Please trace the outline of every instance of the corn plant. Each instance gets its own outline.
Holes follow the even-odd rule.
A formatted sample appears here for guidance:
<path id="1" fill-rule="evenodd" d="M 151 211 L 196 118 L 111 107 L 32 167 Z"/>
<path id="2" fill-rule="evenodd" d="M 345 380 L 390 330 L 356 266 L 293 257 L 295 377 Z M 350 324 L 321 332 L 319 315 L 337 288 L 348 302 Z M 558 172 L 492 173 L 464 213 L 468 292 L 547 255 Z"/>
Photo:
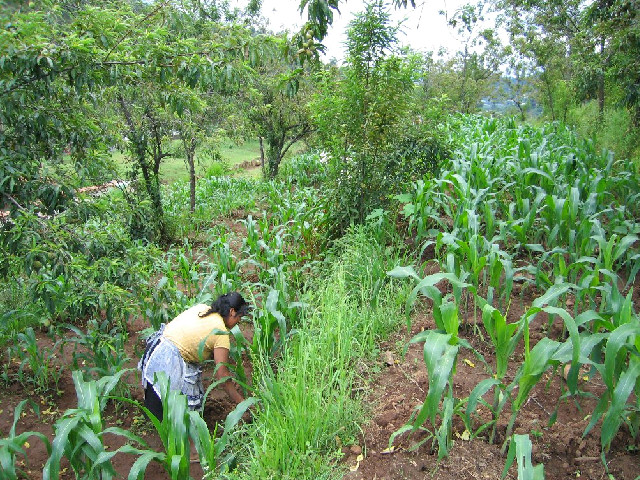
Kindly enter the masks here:
<path id="1" fill-rule="evenodd" d="M 67 329 L 76 336 L 64 340 L 73 344 L 74 348 L 72 355 L 74 369 L 81 370 L 90 376 L 101 377 L 112 376 L 125 369 L 127 362 L 130 360 L 125 351 L 125 345 L 128 335 L 117 327 L 110 328 L 107 321 L 99 322 L 93 319 L 88 322 L 86 333 L 72 325 L 66 325 Z"/>
<path id="2" fill-rule="evenodd" d="M 584 433 L 585 436 L 602 417 L 601 444 L 604 452 L 608 450 L 613 439 L 623 421 L 627 422 L 633 435 L 638 436 L 640 424 L 638 412 L 640 412 L 640 387 L 638 381 L 640 377 L 640 362 L 636 353 L 640 347 L 640 323 L 637 316 L 628 316 L 629 322 L 621 324 L 610 332 L 606 341 L 604 356 L 604 363 L 598 363 L 594 365 L 604 380 L 607 390 L 601 397 L 592 414 L 592 418 Z"/>
<path id="3" fill-rule="evenodd" d="M 230 443 L 231 437 L 235 428 L 247 410 L 256 403 L 256 398 L 250 397 L 241 402 L 233 411 L 228 414 L 226 418 L 222 435 L 218 436 L 218 424 L 211 433 L 203 419 L 198 413 L 193 411 L 189 412 L 190 430 L 190 435 L 194 442 L 204 474 L 204 479 L 211 479 L 216 478 L 219 473 L 223 473 L 229 469 L 235 459 L 235 453 L 224 454 Z"/>
<path id="4" fill-rule="evenodd" d="M 15 355 L 20 362 L 20 366 L 18 372 L 18 378 L 22 383 L 27 382 L 33 385 L 34 389 L 39 392 L 44 392 L 53 385 L 56 389 L 63 373 L 64 366 L 53 364 L 56 357 L 55 350 L 57 345 L 52 348 L 46 347 L 43 349 L 38 345 L 34 329 L 29 326 L 25 331 L 17 334 L 17 343 L 11 350 L 12 355 Z"/>
<path id="5" fill-rule="evenodd" d="M 524 361 L 518 369 L 511 386 L 507 387 L 507 391 L 511 392 L 517 384 L 517 395 L 512 399 L 511 408 L 511 416 L 507 426 L 505 441 L 502 448 L 504 454 L 511 435 L 514 423 L 520 410 L 528 398 L 531 391 L 537 384 L 548 369 L 563 363 L 572 362 L 567 381 L 570 391 L 574 394 L 577 390 L 577 380 L 579 369 L 581 363 L 591 363 L 586 359 L 590 351 L 581 350 L 581 339 L 578 332 L 578 324 L 564 309 L 544 305 L 563 293 L 568 286 L 558 285 L 548 291 L 541 297 L 535 300 L 533 306 L 522 316 L 524 344 Z M 551 315 L 558 315 L 563 321 L 565 326 L 569 332 L 569 339 L 563 343 L 544 337 L 531 349 L 529 343 L 529 324 L 532 317 L 543 311 Z M 581 321 L 586 321 L 591 317 L 583 316 Z M 595 344 L 588 343 L 591 349 Z"/>
<path id="6" fill-rule="evenodd" d="M 408 297 L 406 304 L 407 330 L 411 331 L 411 323 L 410 314 L 413 306 L 417 300 L 418 294 L 423 294 L 432 300 L 434 304 L 434 320 L 438 328 L 445 332 L 453 334 L 457 337 L 457 333 L 459 326 L 459 320 L 457 314 L 457 306 L 460 302 L 462 288 L 469 287 L 472 285 L 462 282 L 459 276 L 454 273 L 440 273 L 429 275 L 421 279 L 412 267 L 396 267 L 392 270 L 388 272 L 389 276 L 400 279 L 409 277 L 419 281 Z M 454 297 L 455 303 L 451 306 L 452 302 L 447 299 L 443 310 L 443 297 L 439 290 L 435 285 L 444 280 L 450 281 L 454 288 Z"/>
<path id="7" fill-rule="evenodd" d="M 29 403 L 39 417 L 39 409 L 36 403 L 30 400 L 23 400 L 15 407 L 13 422 L 8 436 L 4 438 L 0 438 L 0 470 L 3 479 L 10 480 L 16 480 L 19 478 L 25 478 L 27 475 L 16 466 L 17 455 L 27 458 L 25 447 L 29 438 L 35 437 L 44 443 L 49 454 L 51 454 L 51 445 L 48 438 L 43 434 L 39 432 L 26 432 L 16 435 L 16 425 L 23 412 L 24 407 Z"/>
<path id="8" fill-rule="evenodd" d="M 492 387 L 496 386 L 493 403 L 491 409 L 493 416 L 493 427 L 490 437 L 491 444 L 496 434 L 497 421 L 502 405 L 501 399 L 507 394 L 508 387 L 504 382 L 510 360 L 522 336 L 524 329 L 524 323 L 520 321 L 515 323 L 509 323 L 500 311 L 485 303 L 482 310 L 482 320 L 487 333 L 495 350 L 496 366 L 493 378 L 478 385 L 470 396 L 465 417 L 467 427 L 471 426 L 471 414 L 475 409 L 475 402 Z M 473 432 L 472 428 L 468 431 Z"/>
<path id="9" fill-rule="evenodd" d="M 240 266 L 239 263 L 231 251 L 229 241 L 225 235 L 221 235 L 211 242 L 207 248 L 207 252 L 210 257 L 212 262 L 216 267 L 219 274 L 225 274 L 230 277 L 237 275 Z"/>
<path id="10" fill-rule="evenodd" d="M 150 462 L 159 462 L 172 480 L 183 480 L 190 479 L 190 440 L 194 441 L 206 478 L 214 478 L 218 473 L 231 465 L 234 455 L 230 454 L 222 456 L 229 443 L 233 430 L 248 408 L 255 403 L 255 398 L 249 398 L 240 403 L 227 417 L 224 431 L 221 437 L 217 439 L 217 427 L 210 433 L 206 424 L 198 412 L 188 410 L 187 398 L 177 390 L 171 390 L 168 377 L 162 372 L 156 376 L 156 384 L 160 390 L 163 407 L 163 419 L 158 419 L 145 407 L 133 400 L 121 398 L 123 400 L 138 406 L 142 409 L 154 426 L 162 442 L 162 451 L 151 450 L 143 439 L 128 432 L 118 431 L 122 435 L 136 443 L 137 447 L 128 444 L 114 451 L 101 453 L 96 460 L 94 468 L 109 465 L 112 457 L 119 453 L 133 454 L 138 456 L 131 469 L 128 478 L 132 480 L 142 480 Z"/>
<path id="11" fill-rule="evenodd" d="M 469 285 L 462 283 L 453 273 L 444 273 L 429 275 L 422 279 L 416 274 L 412 267 L 396 267 L 387 274 L 395 278 L 411 277 L 418 281 L 406 303 L 407 318 L 419 292 L 433 301 L 433 315 L 437 330 L 425 330 L 413 337 L 409 343 L 424 342 L 423 355 L 428 372 L 429 388 L 425 400 L 419 409 L 411 418 L 408 423 L 392 434 L 389 441 L 390 446 L 398 435 L 408 431 L 414 432 L 420 429 L 427 430 L 428 434 L 425 440 L 430 439 L 438 445 L 438 457 L 442 458 L 448 455 L 452 440 L 452 423 L 454 415 L 460 412 L 465 400 L 454 399 L 451 380 L 456 368 L 458 352 L 461 346 L 473 350 L 469 343 L 457 336 L 460 324 L 456 297 L 443 296 L 435 285 L 445 279 L 461 288 Z M 424 426 L 428 419 L 433 428 L 433 432 Z M 442 398 L 442 409 L 438 408 Z M 440 417 L 439 426 L 436 420 Z M 407 325 L 410 330 L 410 320 Z"/>
<path id="12" fill-rule="evenodd" d="M 103 438 L 104 433 L 125 434 L 122 430 L 115 428 L 105 429 L 102 414 L 112 390 L 118 383 L 121 377 L 128 370 L 123 370 L 114 376 L 104 377 L 96 381 L 84 382 L 81 371 L 74 371 L 72 376 L 76 390 L 78 404 L 77 408 L 68 410 L 63 415 L 56 423 L 54 428 L 55 434 L 52 444 L 51 454 L 45 465 L 43 472 L 43 480 L 58 480 L 61 470 L 60 463 L 63 457 L 66 457 L 77 478 L 98 478 L 107 480 L 115 477 L 116 473 L 110 462 L 97 462 L 101 454 L 105 453 Z"/>
<path id="13" fill-rule="evenodd" d="M 153 288 L 149 288 L 141 292 L 141 311 L 144 316 L 145 320 L 149 321 L 154 330 L 159 329 L 162 323 L 168 323 L 179 312 L 186 309 L 190 299 L 178 288 L 172 268 L 167 263 L 165 270 L 167 274 L 161 278 Z"/>
<path id="14" fill-rule="evenodd" d="M 186 239 L 183 243 L 183 247 L 176 252 L 174 260 L 175 264 L 174 268 L 179 276 L 182 287 L 186 289 L 186 295 L 190 298 L 198 292 L 200 288 L 200 281 L 202 274 L 200 270 L 202 267 L 202 263 L 194 260 L 194 253 L 188 241 Z"/>
<path id="15" fill-rule="evenodd" d="M 272 357 L 280 350 L 289 334 L 289 326 L 285 313 L 296 308 L 300 304 L 293 304 L 289 305 L 280 290 L 271 289 L 262 308 L 254 313 L 254 331 L 253 342 L 250 347 L 253 354 L 259 357 L 263 356 Z"/>
<path id="16" fill-rule="evenodd" d="M 448 455 L 452 442 L 452 424 L 456 402 L 453 396 L 451 379 L 455 371 L 458 353 L 460 346 L 453 335 L 440 333 L 435 331 L 423 331 L 412 339 L 410 343 L 424 342 L 423 354 L 425 363 L 428 371 L 429 387 L 426 398 L 422 405 L 405 426 L 393 433 L 389 440 L 390 446 L 397 435 L 408 430 L 414 432 L 423 427 L 428 419 L 435 430 L 428 436 L 438 444 L 438 458 L 443 458 Z M 437 419 L 438 414 L 441 420 L 438 428 Z M 441 409 L 439 406 L 442 399 L 443 405 Z"/>
<path id="17" fill-rule="evenodd" d="M 137 463 L 139 467 L 152 460 L 159 461 L 171 478 L 176 480 L 189 478 L 190 453 L 189 432 L 189 413 L 186 397 L 177 390 L 171 390 L 168 378 L 161 373 L 158 377 L 156 383 L 161 392 L 160 396 L 163 402 L 163 419 L 158 419 L 144 408 L 146 414 L 153 424 L 161 439 L 164 451 L 151 456 L 143 455 L 136 460 L 135 468 Z"/>
<path id="18" fill-rule="evenodd" d="M 504 469 L 501 478 L 505 478 L 509 469 L 515 459 L 517 462 L 518 480 L 544 480 L 544 464 L 534 465 L 531 460 L 532 444 L 528 435 L 523 435 L 515 434 L 511 440 Z"/>

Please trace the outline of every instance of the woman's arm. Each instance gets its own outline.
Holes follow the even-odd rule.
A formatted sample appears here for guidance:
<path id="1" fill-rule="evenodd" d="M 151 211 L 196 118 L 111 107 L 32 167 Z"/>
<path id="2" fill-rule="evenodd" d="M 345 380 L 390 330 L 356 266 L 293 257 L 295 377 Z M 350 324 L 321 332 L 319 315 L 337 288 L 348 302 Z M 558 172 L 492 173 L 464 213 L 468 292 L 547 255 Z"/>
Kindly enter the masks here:
<path id="1" fill-rule="evenodd" d="M 229 359 L 229 349 L 219 347 L 218 348 L 214 348 L 213 355 L 217 368 L 216 373 L 216 378 L 219 380 L 223 378 L 232 376 L 226 364 Z M 244 400 L 243 396 L 239 393 L 232 379 L 230 378 L 222 384 L 224 389 L 232 400 L 238 404 Z"/>

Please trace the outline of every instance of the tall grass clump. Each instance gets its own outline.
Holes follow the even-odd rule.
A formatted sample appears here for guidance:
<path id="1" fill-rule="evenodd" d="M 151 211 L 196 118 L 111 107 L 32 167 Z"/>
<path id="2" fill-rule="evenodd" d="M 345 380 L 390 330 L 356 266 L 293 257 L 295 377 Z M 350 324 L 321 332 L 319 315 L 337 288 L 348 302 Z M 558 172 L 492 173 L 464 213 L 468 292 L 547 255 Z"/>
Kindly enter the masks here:
<path id="1" fill-rule="evenodd" d="M 350 246 L 341 255 L 334 257 L 315 287 L 305 300 L 312 305 L 284 349 L 277 366 L 262 361 L 255 364 L 254 378 L 259 379 L 256 393 L 260 400 L 252 425 L 247 433 L 248 449 L 244 471 L 248 478 L 329 478 L 342 445 L 354 442 L 366 410 L 357 393 L 365 375 L 363 363 L 357 360 L 375 356 L 377 342 L 399 323 L 401 307 L 397 299 L 404 297 L 387 278 L 380 288 L 374 289 L 379 275 L 385 275 L 385 262 L 392 262 L 378 251 L 373 256 L 370 248 L 384 249 L 367 232 L 366 227 L 357 227 L 343 241 Z M 376 302 L 371 301 L 372 294 L 378 298 Z M 355 272 L 355 265 L 363 266 Z"/>

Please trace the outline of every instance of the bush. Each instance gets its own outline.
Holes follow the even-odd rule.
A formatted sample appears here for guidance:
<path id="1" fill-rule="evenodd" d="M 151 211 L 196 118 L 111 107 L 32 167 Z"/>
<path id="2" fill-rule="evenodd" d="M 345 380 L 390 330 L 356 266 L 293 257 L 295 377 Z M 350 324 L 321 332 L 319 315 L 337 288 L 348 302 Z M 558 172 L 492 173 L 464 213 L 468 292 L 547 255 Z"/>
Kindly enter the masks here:
<path id="1" fill-rule="evenodd" d="M 231 172 L 231 168 L 229 164 L 223 160 L 213 161 L 206 169 L 204 174 L 205 178 L 217 177 L 228 176 Z"/>
<path id="2" fill-rule="evenodd" d="M 620 159 L 635 159 L 637 169 L 640 155 L 640 131 L 634 128 L 631 114 L 623 108 L 606 108 L 600 122 L 597 102 L 595 100 L 583 104 L 571 110 L 568 121 L 578 132 L 581 136 L 594 139 L 598 148 L 603 148 L 613 151 L 616 157 Z"/>
<path id="3" fill-rule="evenodd" d="M 296 184 L 299 188 L 308 187 L 318 187 L 323 183 L 326 178 L 327 168 L 326 169 L 327 154 L 309 153 L 311 154 L 302 154 L 286 160 L 281 164 L 279 174 L 280 178 L 284 180 L 286 184 Z"/>
<path id="4" fill-rule="evenodd" d="M 437 176 L 439 168 L 443 161 L 450 159 L 452 154 L 451 146 L 442 133 L 433 124 L 415 124 L 409 126 L 405 132 L 391 145 L 386 168 L 389 173 L 388 188 L 393 193 L 400 193 L 414 181 L 426 177 Z"/>

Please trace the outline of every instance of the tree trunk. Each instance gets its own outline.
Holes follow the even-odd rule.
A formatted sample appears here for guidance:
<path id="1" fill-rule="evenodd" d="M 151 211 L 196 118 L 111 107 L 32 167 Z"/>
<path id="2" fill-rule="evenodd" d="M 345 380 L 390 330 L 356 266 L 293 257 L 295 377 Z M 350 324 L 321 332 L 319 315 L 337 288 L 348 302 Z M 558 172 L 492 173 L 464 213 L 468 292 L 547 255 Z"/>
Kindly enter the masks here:
<path id="1" fill-rule="evenodd" d="M 131 151 L 143 176 L 145 189 L 151 201 L 155 217 L 149 220 L 155 224 L 161 240 L 166 240 L 167 233 L 164 218 L 161 198 L 159 177 L 158 173 L 159 169 L 159 162 L 162 157 L 162 153 L 157 151 L 157 145 L 152 145 L 154 165 L 150 165 L 147 159 L 147 148 L 148 144 L 147 137 L 142 131 L 143 127 L 137 129 L 130 111 L 122 95 L 118 95 L 118 100 L 121 111 L 125 119 L 129 132 L 128 132 Z"/>
<path id="2" fill-rule="evenodd" d="M 261 167 L 262 170 L 264 173 L 265 169 L 265 155 L 264 150 L 263 137 L 259 136 L 260 155 Z"/>
<path id="3" fill-rule="evenodd" d="M 517 107 L 520 113 L 520 117 L 522 122 L 524 122 L 526 121 L 525 112 L 522 103 L 516 99 L 512 99 L 512 100 Z"/>
<path id="4" fill-rule="evenodd" d="M 195 211 L 195 192 L 196 186 L 195 163 L 195 159 L 196 141 L 194 137 L 190 141 L 183 137 L 182 136 L 183 147 L 185 151 L 186 159 L 189 173 L 190 195 L 190 211 L 193 212 Z"/>
<path id="5" fill-rule="evenodd" d="M 602 123 L 604 117 L 605 95 L 604 73 L 605 63 L 604 53 L 605 51 L 605 39 L 603 35 L 600 40 L 600 52 L 602 59 L 601 69 L 598 75 L 598 99 L 599 123 Z"/>
<path id="6" fill-rule="evenodd" d="M 552 86 L 551 88 L 550 82 L 548 78 L 548 76 L 545 71 L 543 74 L 543 79 L 546 89 L 549 107 L 551 112 L 553 122 L 554 121 L 556 120 L 556 114 L 554 106 L 553 95 Z"/>
<path id="7" fill-rule="evenodd" d="M 277 176 L 279 169 L 279 165 L 282 159 L 285 139 L 285 134 L 276 134 L 267 137 L 267 150 L 268 172 L 268 178 L 272 179 Z"/>

